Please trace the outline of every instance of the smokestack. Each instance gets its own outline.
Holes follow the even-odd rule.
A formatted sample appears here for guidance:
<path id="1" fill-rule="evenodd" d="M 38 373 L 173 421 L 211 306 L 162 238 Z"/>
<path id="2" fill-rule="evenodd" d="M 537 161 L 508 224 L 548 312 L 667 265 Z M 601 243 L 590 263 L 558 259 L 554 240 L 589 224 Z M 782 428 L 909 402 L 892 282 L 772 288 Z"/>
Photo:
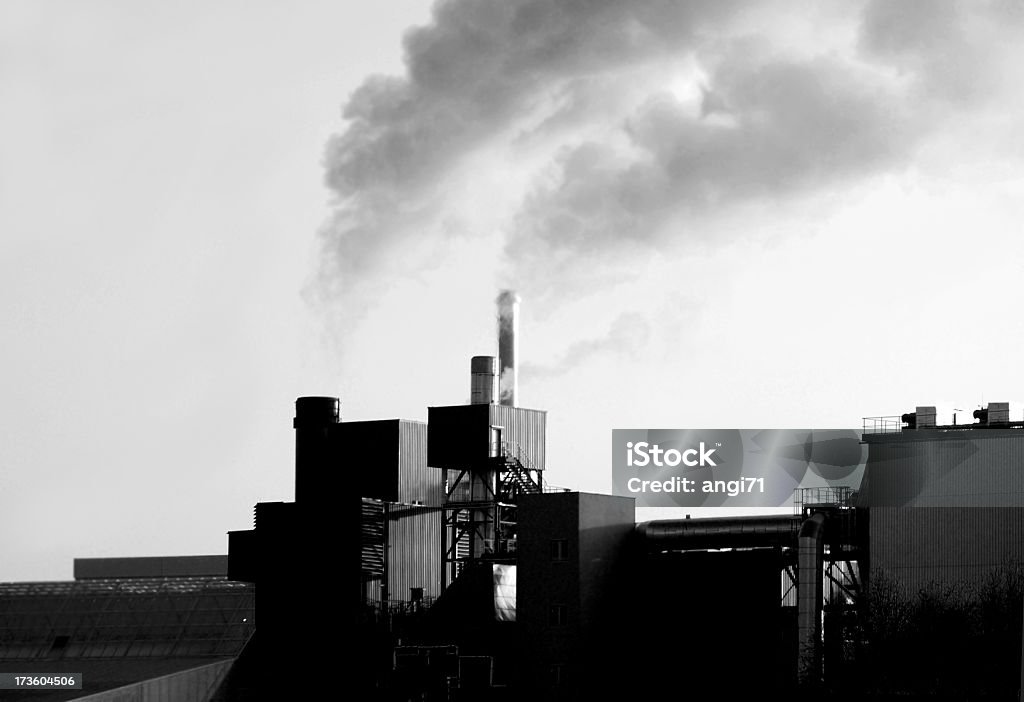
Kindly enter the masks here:
<path id="1" fill-rule="evenodd" d="M 318 485 L 322 486 L 324 480 L 334 467 L 330 447 L 329 433 L 330 427 L 340 421 L 340 402 L 338 398 L 328 397 L 306 396 L 297 398 L 295 405 L 295 416 L 293 424 L 296 434 L 296 474 L 295 493 L 296 503 L 308 502 L 324 492 Z"/>
<path id="2" fill-rule="evenodd" d="M 499 404 L 515 407 L 517 401 L 518 387 L 516 357 L 518 353 L 518 314 L 520 299 L 514 291 L 504 289 L 497 298 L 498 314 Z"/>
<path id="3" fill-rule="evenodd" d="M 491 404 L 495 403 L 497 396 L 496 386 L 497 378 L 496 358 L 492 356 L 474 356 L 471 360 L 471 395 L 470 400 L 471 404 Z"/>

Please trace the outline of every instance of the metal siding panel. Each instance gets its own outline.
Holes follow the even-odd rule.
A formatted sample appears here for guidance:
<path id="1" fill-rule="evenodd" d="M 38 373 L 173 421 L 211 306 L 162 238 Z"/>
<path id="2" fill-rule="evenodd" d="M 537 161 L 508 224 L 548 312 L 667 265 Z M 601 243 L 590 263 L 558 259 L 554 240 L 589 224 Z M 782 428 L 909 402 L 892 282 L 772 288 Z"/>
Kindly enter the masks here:
<path id="1" fill-rule="evenodd" d="M 398 427 L 399 431 L 398 442 L 398 478 L 397 501 L 403 503 L 421 502 L 425 504 L 439 504 L 443 494 L 443 472 L 428 468 L 427 459 L 427 427 L 425 423 L 400 419 Z"/>
<path id="2" fill-rule="evenodd" d="M 868 469 L 882 472 L 884 485 L 892 487 L 895 494 L 907 497 L 906 507 L 871 507 L 869 537 L 871 570 L 875 573 L 885 572 L 901 580 L 911 595 L 931 583 L 978 582 L 996 568 L 1014 561 L 1024 563 L 1024 436 L 986 434 L 986 430 L 976 430 L 957 435 L 914 441 L 910 439 L 872 443 Z"/>
<path id="3" fill-rule="evenodd" d="M 927 439 L 876 441 L 870 444 L 869 464 L 864 487 L 870 504 L 890 506 L 945 507 L 994 507 L 1011 506 L 1024 507 L 1024 435 L 992 435 L 981 429 Z"/>
<path id="4" fill-rule="evenodd" d="M 437 597 L 440 593 L 441 565 L 440 539 L 441 529 L 441 514 L 438 508 L 444 501 L 444 472 L 428 466 L 428 426 L 421 422 L 401 420 L 399 427 L 399 470 L 398 501 L 405 504 L 391 506 L 393 518 L 389 520 L 389 598 L 397 600 L 409 600 L 411 587 L 423 587 L 425 597 Z M 420 510 L 409 505 L 419 501 L 424 507 Z"/>
<path id="5" fill-rule="evenodd" d="M 503 427 L 502 440 L 516 443 L 526 454 L 536 468 L 543 470 L 546 465 L 546 412 L 542 411 L 501 405 L 490 405 L 490 425 Z"/>
<path id="6" fill-rule="evenodd" d="M 411 588 L 423 587 L 425 597 L 432 598 L 440 594 L 441 566 L 440 542 L 441 514 L 438 509 L 424 508 L 415 512 L 409 512 L 401 516 L 394 516 L 389 523 L 392 535 L 392 546 L 389 552 L 389 597 L 394 600 L 409 601 Z M 410 510 L 405 507 L 395 507 L 396 510 Z"/>
<path id="7" fill-rule="evenodd" d="M 228 556 L 220 555 L 202 556 L 140 557 L 105 558 L 74 558 L 74 576 L 76 580 L 95 578 L 146 577 L 198 576 L 213 575 L 227 575 Z"/>
<path id="8" fill-rule="evenodd" d="M 1015 438 L 998 437 L 966 441 L 943 441 L 930 444 L 928 454 L 929 469 L 920 504 L 933 504 L 955 498 L 957 505 L 986 507 L 1001 506 L 1024 506 L 1024 466 L 1021 457 L 1022 442 Z M 943 465 L 941 452 L 955 450 L 964 455 L 961 461 L 950 469 Z"/>
<path id="9" fill-rule="evenodd" d="M 911 595 L 931 583 L 979 582 L 993 570 L 1013 562 L 1024 563 L 1024 508 L 931 508 L 872 508 L 871 513 L 870 542 L 871 569 L 874 574 L 883 572 L 900 580 Z"/>

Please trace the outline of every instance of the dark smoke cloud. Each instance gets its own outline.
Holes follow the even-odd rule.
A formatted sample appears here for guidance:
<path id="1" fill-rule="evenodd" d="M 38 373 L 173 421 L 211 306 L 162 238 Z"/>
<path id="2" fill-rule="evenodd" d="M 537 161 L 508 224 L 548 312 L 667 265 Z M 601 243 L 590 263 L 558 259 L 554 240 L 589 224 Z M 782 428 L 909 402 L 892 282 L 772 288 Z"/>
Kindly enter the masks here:
<path id="1" fill-rule="evenodd" d="M 953 116 L 962 115 L 1005 93 L 1005 65 L 1022 22 L 1021 4 L 1008 0 L 979 4 L 875 0 L 865 4 L 693 2 L 662 0 L 450 0 L 436 4 L 431 24 L 408 31 L 404 43 L 407 72 L 401 77 L 370 76 L 353 94 L 344 109 L 345 129 L 330 140 L 325 155 L 326 182 L 335 198 L 335 211 L 323 230 L 323 277 L 340 293 L 384 270 L 383 257 L 406 244 L 445 236 L 445 229 L 431 223 L 453 204 L 450 177 L 486 150 L 494 149 L 504 168 L 526 170 L 521 191 L 513 192 L 509 211 L 494 211 L 491 226 L 504 233 L 511 280 L 528 295 L 566 277 L 569 267 L 613 265 L 619 256 L 701 238 L 701 222 L 742 203 L 790 200 L 908 166 L 923 143 Z M 693 101 L 668 88 L 680 66 L 696 67 L 701 83 Z"/>
<path id="2" fill-rule="evenodd" d="M 733 202 L 761 196 L 781 196 L 869 173 L 901 160 L 913 146 L 906 115 L 893 110 L 885 90 L 873 85 L 854 68 L 834 60 L 817 59 L 806 62 L 729 63 L 721 67 L 704 93 L 702 115 L 693 113 L 672 97 L 655 96 L 638 107 L 622 127 L 633 149 L 627 157 L 601 142 L 588 142 L 563 151 L 558 157 L 561 177 L 553 186 L 533 192 L 526 200 L 509 245 L 519 255 L 546 258 L 568 248 L 574 255 L 624 243 L 633 244 L 658 237 L 667 218 L 679 215 L 706 215 Z M 710 121 L 711 113 L 724 119 Z"/>
<path id="3" fill-rule="evenodd" d="M 344 110 L 346 129 L 329 140 L 325 156 L 326 183 L 335 196 L 336 211 L 323 230 L 325 274 L 350 280 L 377 266 L 381 253 L 415 230 L 414 220 L 444 197 L 442 176 L 465 156 L 571 83 L 687 47 L 696 31 L 735 12 L 734 2 L 580 2 L 456 0 L 435 4 L 432 24 L 409 31 L 404 40 L 407 76 L 371 76 L 352 94 Z"/>

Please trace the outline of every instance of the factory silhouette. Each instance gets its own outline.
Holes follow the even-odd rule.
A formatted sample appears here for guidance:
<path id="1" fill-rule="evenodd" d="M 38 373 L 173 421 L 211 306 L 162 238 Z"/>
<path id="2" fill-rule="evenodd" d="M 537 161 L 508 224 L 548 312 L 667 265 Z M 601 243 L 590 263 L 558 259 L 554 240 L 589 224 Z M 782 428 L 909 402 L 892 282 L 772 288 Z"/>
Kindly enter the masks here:
<path id="1" fill-rule="evenodd" d="M 518 296 L 506 291 L 498 297 L 498 355 L 470 359 L 470 405 L 428 407 L 428 420 L 347 421 L 336 397 L 299 397 L 295 405 L 295 502 L 259 502 L 252 527 L 228 533 L 228 556 L 76 560 L 73 582 L 0 584 L 0 673 L 80 673 L 80 690 L 0 691 L 0 698 L 18 700 L 224 700 L 354 698 L 389 700 L 569 700 L 659 697 L 667 690 L 679 698 L 804 695 L 809 699 L 1016 699 L 1020 688 L 1024 541 L 1024 428 L 1005 403 L 991 403 L 968 425 L 937 425 L 934 407 L 864 421 L 867 466 L 861 489 L 800 489 L 791 515 L 659 520 L 637 524 L 633 498 L 571 491 L 546 483 L 546 412 L 517 405 Z"/>

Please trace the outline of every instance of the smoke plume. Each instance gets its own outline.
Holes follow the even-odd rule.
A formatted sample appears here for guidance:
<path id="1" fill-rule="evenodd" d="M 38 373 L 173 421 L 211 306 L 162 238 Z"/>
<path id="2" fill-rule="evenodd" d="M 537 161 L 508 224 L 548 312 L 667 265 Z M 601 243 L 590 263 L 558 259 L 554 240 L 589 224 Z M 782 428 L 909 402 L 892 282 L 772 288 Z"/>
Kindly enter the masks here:
<path id="1" fill-rule="evenodd" d="M 674 255 L 693 246 L 718 246 L 708 222 L 751 203 L 765 208 L 839 190 L 879 175 L 901 172 L 929 153 L 926 147 L 964 126 L 967 116 L 1007 135 L 1021 110 L 1004 111 L 1013 87 L 1006 69 L 1019 54 L 1014 38 L 1023 23 L 1020 3 L 1003 0 L 970 4 L 939 2 L 670 2 L 666 0 L 444 0 L 435 4 L 430 24 L 409 30 L 404 37 L 405 74 L 369 77 L 345 102 L 343 128 L 327 143 L 324 164 L 334 210 L 322 230 L 321 278 L 329 298 L 344 300 L 438 259 L 453 238 L 490 240 L 502 261 L 495 287 L 513 284 L 531 300 L 618 278 L 624 265 L 654 254 Z"/>

